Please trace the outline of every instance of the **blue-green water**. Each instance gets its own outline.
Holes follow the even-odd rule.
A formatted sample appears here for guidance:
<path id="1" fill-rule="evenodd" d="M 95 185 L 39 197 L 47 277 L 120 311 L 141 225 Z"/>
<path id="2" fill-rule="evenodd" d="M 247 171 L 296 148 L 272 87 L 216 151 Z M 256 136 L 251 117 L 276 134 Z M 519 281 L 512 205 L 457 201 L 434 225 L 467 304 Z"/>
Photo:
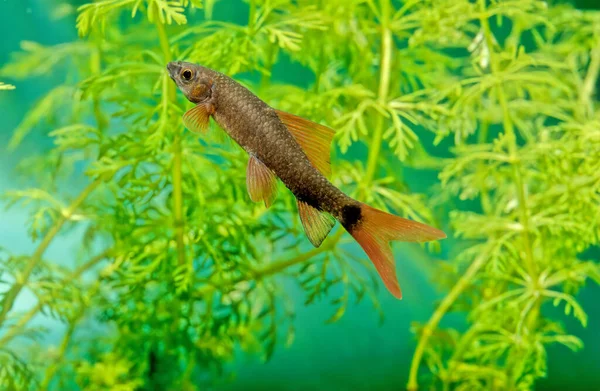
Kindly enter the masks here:
<path id="1" fill-rule="evenodd" d="M 405 300 L 399 303 L 385 292 L 379 292 L 387 321 L 381 326 L 369 306 L 352 306 L 341 322 L 326 326 L 323 321 L 331 315 L 331 308 L 323 303 L 304 308 L 300 294 L 292 283 L 288 287 L 289 295 L 296 299 L 297 316 L 295 322 L 297 332 L 294 344 L 288 348 L 278 347 L 271 361 L 265 365 L 253 356 L 240 355 L 237 361 L 231 365 L 236 368 L 237 378 L 229 384 L 223 383 L 222 390 L 261 390 L 265 389 L 292 390 L 320 389 L 325 390 L 378 390 L 401 389 L 406 383 L 410 361 L 415 347 L 415 339 L 409 328 L 413 321 L 425 322 L 429 317 L 440 295 L 430 281 L 429 265 L 424 265 L 416 250 L 409 246 L 396 246 L 396 256 L 401 274 L 399 278 L 405 292 Z M 600 388 L 600 339 L 596 331 L 600 326 L 600 307 L 597 303 L 600 288 L 590 285 L 583 290 L 580 297 L 584 307 L 589 309 L 588 328 L 582 328 L 574 321 L 567 324 L 569 330 L 583 339 L 586 349 L 575 354 L 565 348 L 550 349 L 549 378 L 539 383 L 539 390 L 588 390 Z M 18 50 L 20 41 L 29 40 L 49 45 L 71 40 L 76 37 L 72 19 L 57 21 L 50 20 L 47 2 L 28 0 L 5 0 L 0 2 L 0 65 L 7 61 L 9 53 Z M 50 145 L 44 137 L 30 137 L 18 152 L 8 153 L 4 148 L 13 130 L 38 98 L 60 79 L 56 78 L 36 78 L 19 82 L 15 91 L 0 95 L 0 191 L 22 186 L 28 179 L 14 176 L 13 167 L 20 158 Z M 26 253 L 32 248 L 23 224 L 28 214 L 27 210 L 13 209 L 0 212 L 0 244 L 18 253 Z M 74 260 L 73 250 L 78 243 L 81 233 L 72 232 L 53 243 L 47 253 L 48 258 L 61 259 L 68 263 Z M 40 317 L 37 321 L 51 328 L 46 344 L 56 344 L 64 328 L 59 322 Z M 275 69 L 274 78 L 301 77 L 310 73 L 302 73 L 299 64 L 292 64 L 289 69 Z M 217 17 L 235 18 L 241 11 L 219 6 Z M 32 304 L 32 298 L 25 293 L 20 296 L 15 306 L 24 310 Z M 448 321 L 460 324 L 462 320 L 451 317 Z"/>

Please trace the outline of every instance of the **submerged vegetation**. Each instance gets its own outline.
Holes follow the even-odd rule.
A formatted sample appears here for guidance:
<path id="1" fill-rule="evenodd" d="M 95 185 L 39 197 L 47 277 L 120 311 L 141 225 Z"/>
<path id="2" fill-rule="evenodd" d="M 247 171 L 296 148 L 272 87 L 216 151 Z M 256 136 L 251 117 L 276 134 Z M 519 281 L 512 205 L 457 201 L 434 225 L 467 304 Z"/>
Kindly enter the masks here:
<path id="1" fill-rule="evenodd" d="M 11 90 L 15 88 L 13 85 L 7 84 L 3 82 L 0 82 L 0 90 Z"/>
<path id="2" fill-rule="evenodd" d="M 418 340 L 407 389 L 530 389 L 546 372 L 546 347 L 552 343 L 580 349 L 583 342 L 563 329 L 560 320 L 572 315 L 585 326 L 587 317 L 575 294 L 590 279 L 600 282 L 600 266 L 583 255 L 600 240 L 600 112 L 594 96 L 600 68 L 600 13 L 532 0 L 479 1 L 457 0 L 331 0 L 325 1 L 251 0 L 234 4 L 248 9 L 245 23 L 214 19 L 226 2 L 187 0 L 100 0 L 76 8 L 63 4 L 63 13 L 74 10 L 80 39 L 50 47 L 27 41 L 0 71 L 0 78 L 13 82 L 65 70 L 64 81 L 34 104 L 14 133 L 9 148 L 14 150 L 34 131 L 53 139 L 54 148 L 24 160 L 18 169 L 34 180 L 26 188 L 4 194 L 8 205 L 25 205 L 32 214 L 27 226 L 36 247 L 30 254 L 1 253 L 0 340 L 0 387 L 11 390 L 46 389 L 114 390 L 203 389 L 240 348 L 268 359 L 278 345 L 294 342 L 294 313 L 278 276 L 291 278 L 304 290 L 306 304 L 327 300 L 334 306 L 330 322 L 338 321 L 354 301 L 369 300 L 380 314 L 372 265 L 345 245 L 347 238 L 340 228 L 319 248 L 313 249 L 303 235 L 292 198 L 284 191 L 268 211 L 248 199 L 245 187 L 246 155 L 215 135 L 203 140 L 183 129 L 180 117 L 188 105 L 175 91 L 164 65 L 173 59 L 186 59 L 216 69 L 246 83 L 271 105 L 327 124 L 337 130 L 333 163 L 334 182 L 357 199 L 433 225 L 438 218 L 456 238 L 449 262 L 440 262 L 440 283 L 447 292 L 427 324 L 415 328 Z M 64 232 L 82 235 L 77 264 L 72 268 L 45 257 L 46 249 Z M 45 330 L 28 325 L 39 313 L 61 320 L 67 327 L 60 345 L 49 352 L 36 343 Z M 414 192 L 399 166 L 440 172 L 433 199 Z M 299 62 L 315 76 L 308 87 L 273 79 L 278 65 Z M 468 326 L 460 330 L 441 328 L 440 321 L 450 310 L 466 314 Z M 15 312 L 15 299 L 26 290 L 35 296 L 37 304 L 23 312 Z M 107 332 L 93 339 L 77 331 L 92 324 Z M 342 154 L 351 149 L 364 158 L 352 160 Z M 563 316 L 547 309 L 553 306 L 565 311 Z"/>

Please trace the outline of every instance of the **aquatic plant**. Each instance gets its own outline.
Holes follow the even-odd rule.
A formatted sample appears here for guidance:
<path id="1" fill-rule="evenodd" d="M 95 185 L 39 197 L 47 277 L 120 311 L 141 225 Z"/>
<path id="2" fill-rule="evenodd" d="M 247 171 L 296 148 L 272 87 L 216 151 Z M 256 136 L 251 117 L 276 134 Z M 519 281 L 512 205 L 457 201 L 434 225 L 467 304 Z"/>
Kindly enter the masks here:
<path id="1" fill-rule="evenodd" d="M 600 12 L 580 12 L 567 6 L 552 6 L 540 1 L 494 2 L 479 1 L 465 4 L 463 16 L 475 23 L 464 25 L 475 34 L 468 47 L 471 61 L 460 61 L 456 70 L 463 76 L 448 96 L 451 111 L 466 113 L 477 125 L 475 133 L 454 133 L 453 157 L 440 173 L 441 185 L 446 191 L 440 201 L 452 194 L 463 200 L 471 200 L 468 210 L 457 209 L 450 213 L 454 233 L 465 242 L 444 278 L 450 290 L 427 324 L 418 330 L 419 342 L 411 367 L 408 390 L 417 390 L 419 365 L 425 358 L 435 388 L 465 390 L 513 389 L 532 389 L 537 378 L 546 376 L 546 349 L 549 344 L 562 344 L 573 350 L 583 348 L 582 340 L 564 330 L 558 316 L 549 307 L 559 307 L 586 327 L 587 315 L 576 299 L 577 291 L 590 279 L 600 283 L 599 263 L 586 259 L 585 251 L 598 243 L 600 236 L 599 214 L 600 188 L 600 115 L 594 94 L 600 68 Z M 443 329 L 438 325 L 447 311 L 466 312 L 470 326 L 465 330 Z M 499 32 L 504 23 L 511 23 L 504 37 Z"/>
<path id="2" fill-rule="evenodd" d="M 234 5 L 248 10 L 244 24 L 213 19 L 222 3 L 193 0 L 99 0 L 76 8 L 78 40 L 49 47 L 28 41 L 0 71 L 0 77 L 13 81 L 65 70 L 65 81 L 41 98 L 18 126 L 8 147 L 15 149 L 35 130 L 54 140 L 54 148 L 24 160 L 19 169 L 32 180 L 25 189 L 6 193 L 8 204 L 26 206 L 32 214 L 27 228 L 37 247 L 32 254 L 3 253 L 0 258 L 4 289 L 0 299 L 0 385 L 10 390 L 79 388 L 85 390 L 200 389 L 234 357 L 237 346 L 268 359 L 279 344 L 294 342 L 293 312 L 280 277 L 292 279 L 306 294 L 306 304 L 328 300 L 334 309 L 327 323 L 339 320 L 352 302 L 368 299 L 381 314 L 369 260 L 350 251 L 341 228 L 316 250 L 310 247 L 297 220 L 292 198 L 284 191 L 270 210 L 250 202 L 245 189 L 245 154 L 214 134 L 202 139 L 184 130 L 180 118 L 187 105 L 165 73 L 166 62 L 186 58 L 232 75 L 245 82 L 271 105 L 327 124 L 338 130 L 333 168 L 335 183 L 358 199 L 428 223 L 449 213 L 457 242 L 454 260 L 442 263 L 444 287 L 449 291 L 426 326 L 416 328 L 419 339 L 407 388 L 416 389 L 423 358 L 428 366 L 424 382 L 449 389 L 527 389 L 545 373 L 545 345 L 558 342 L 579 349 L 582 341 L 567 333 L 545 311 L 547 304 L 559 306 L 585 324 L 585 313 L 574 296 L 588 278 L 600 279 L 598 264 L 580 260 L 583 251 L 598 243 L 599 117 L 593 95 L 600 65 L 600 19 L 597 14 L 531 0 L 519 1 L 416 0 L 397 3 L 390 0 L 332 0 L 324 1 L 252 0 Z M 400 165 L 422 170 L 441 170 L 435 215 L 420 194 L 411 192 Z M 64 322 L 66 334 L 55 351 L 45 351 L 37 344 L 23 345 L 22 340 L 37 340 L 44 330 L 29 325 L 39 312 Z M 45 257 L 48 246 L 63 232 L 82 235 L 77 265 L 70 268 Z M 297 61 L 315 76 L 309 87 L 271 77 L 279 65 Z M 467 312 L 468 330 L 440 329 L 439 320 L 450 310 Z M 25 289 L 33 293 L 38 302 L 23 313 L 15 312 L 14 301 Z M 77 333 L 92 323 L 109 331 L 102 337 Z M 348 149 L 365 158 L 348 161 Z M 452 143 L 451 156 L 439 151 Z"/>
<path id="3" fill-rule="evenodd" d="M 15 88 L 13 85 L 7 84 L 3 82 L 0 82 L 0 90 L 11 90 Z"/>

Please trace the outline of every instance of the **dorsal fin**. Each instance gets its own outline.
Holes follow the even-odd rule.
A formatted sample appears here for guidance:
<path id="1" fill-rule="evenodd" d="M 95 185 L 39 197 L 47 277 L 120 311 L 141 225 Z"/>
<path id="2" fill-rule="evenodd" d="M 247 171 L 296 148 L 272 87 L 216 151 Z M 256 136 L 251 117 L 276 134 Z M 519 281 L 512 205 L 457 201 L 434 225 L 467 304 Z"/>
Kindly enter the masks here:
<path id="1" fill-rule="evenodd" d="M 306 234 L 309 240 L 315 247 L 319 247 L 323 241 L 327 236 L 335 224 L 335 220 L 332 216 L 325 212 L 320 211 L 306 203 L 299 200 L 297 201 L 300 218 Z"/>
<path id="2" fill-rule="evenodd" d="M 335 131 L 325 126 L 283 111 L 275 110 L 282 122 L 287 128 L 301 147 L 314 167 L 327 177 L 331 174 L 330 159 L 330 147 Z"/>
<path id="3" fill-rule="evenodd" d="M 212 115 L 214 111 L 214 105 L 206 103 L 203 104 L 201 103 L 192 108 L 186 112 L 183 116 L 183 122 L 186 128 L 193 132 L 200 133 L 204 133 L 208 130 L 210 115 Z"/>
<path id="4" fill-rule="evenodd" d="M 257 202 L 264 201 L 266 207 L 268 208 L 276 197 L 277 187 L 276 177 L 274 173 L 259 160 L 255 156 L 251 154 L 248 162 L 247 171 L 247 186 L 250 197 L 252 201 Z"/>

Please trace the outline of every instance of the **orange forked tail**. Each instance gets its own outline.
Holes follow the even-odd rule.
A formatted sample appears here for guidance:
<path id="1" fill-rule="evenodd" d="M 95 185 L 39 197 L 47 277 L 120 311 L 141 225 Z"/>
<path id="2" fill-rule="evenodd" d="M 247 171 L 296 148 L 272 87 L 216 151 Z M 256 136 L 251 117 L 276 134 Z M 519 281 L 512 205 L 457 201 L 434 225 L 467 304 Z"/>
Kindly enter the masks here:
<path id="1" fill-rule="evenodd" d="M 389 243 L 391 241 L 416 242 L 424 242 L 446 238 L 445 232 L 424 224 L 389 214 L 371 207 L 365 204 L 360 205 L 360 217 L 356 223 L 346 228 L 363 249 L 375 266 L 387 289 L 396 297 L 401 299 L 402 295 L 396 273 L 393 255 Z"/>

